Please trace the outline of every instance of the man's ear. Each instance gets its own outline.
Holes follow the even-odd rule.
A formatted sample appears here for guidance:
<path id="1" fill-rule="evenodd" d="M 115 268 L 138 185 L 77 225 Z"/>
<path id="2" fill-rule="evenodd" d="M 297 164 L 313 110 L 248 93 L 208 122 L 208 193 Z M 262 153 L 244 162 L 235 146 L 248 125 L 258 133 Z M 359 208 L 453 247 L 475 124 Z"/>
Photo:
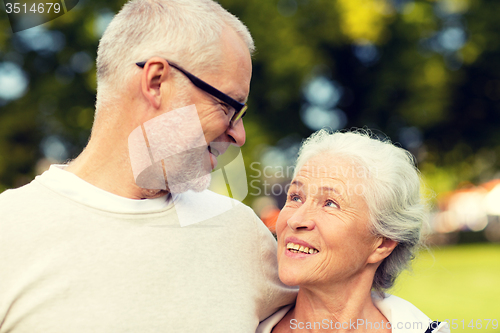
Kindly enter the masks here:
<path id="1" fill-rule="evenodd" d="M 144 96 L 155 109 L 159 109 L 161 105 L 162 97 L 162 93 L 161 86 L 165 83 L 169 76 L 171 68 L 166 60 L 158 57 L 153 57 L 148 60 L 143 68 L 143 72 L 141 78 L 141 89 Z"/>
<path id="2" fill-rule="evenodd" d="M 371 263 L 375 264 L 380 262 L 391 254 L 394 249 L 398 244 L 398 242 L 384 237 L 381 237 L 376 240 L 375 244 L 376 248 L 368 258 L 367 263 Z"/>

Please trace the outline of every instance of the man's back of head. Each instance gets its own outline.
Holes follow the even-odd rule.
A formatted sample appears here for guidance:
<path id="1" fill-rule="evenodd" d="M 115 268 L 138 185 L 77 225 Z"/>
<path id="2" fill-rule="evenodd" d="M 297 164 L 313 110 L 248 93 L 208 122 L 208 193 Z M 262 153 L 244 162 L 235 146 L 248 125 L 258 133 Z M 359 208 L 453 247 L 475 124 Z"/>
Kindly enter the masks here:
<path id="1" fill-rule="evenodd" d="M 236 32 L 248 47 L 250 53 L 254 52 L 254 42 L 246 26 L 233 15 L 227 11 L 217 3 L 211 0 L 132 0 L 124 5 L 120 12 L 113 19 L 100 40 L 97 58 L 97 77 L 98 85 L 96 110 L 98 113 L 101 103 L 113 98 L 116 92 L 120 92 L 120 85 L 128 79 L 135 68 L 134 63 L 158 56 L 168 59 L 176 63 L 182 63 L 183 67 L 198 72 L 215 71 L 220 64 L 221 56 L 220 39 L 224 27 L 228 27 Z"/>
<path id="2" fill-rule="evenodd" d="M 195 105 L 198 115 L 200 127 L 199 133 L 204 134 L 206 148 L 201 149 L 198 157 L 193 156 L 197 163 L 206 165 L 201 172 L 206 174 L 210 169 L 208 158 L 213 162 L 216 156 L 210 148 L 212 142 L 223 142 L 240 146 L 244 143 L 245 132 L 242 124 L 235 126 L 235 121 L 228 122 L 227 116 L 235 115 L 234 110 L 226 110 L 227 104 L 220 99 L 220 95 L 205 91 L 188 80 L 183 68 L 205 80 L 229 99 L 242 106 L 248 95 L 251 72 L 250 56 L 254 49 L 254 43 L 246 26 L 237 18 L 212 0 L 132 0 L 124 5 L 108 26 L 100 41 L 97 54 L 97 97 L 95 117 L 90 141 L 85 151 L 66 168 L 88 182 L 109 192 L 131 198 L 149 198 L 168 193 L 168 186 L 165 192 L 138 190 L 132 175 L 128 146 L 128 139 L 132 132 L 147 121 L 178 108 Z M 186 135 L 181 129 L 190 127 L 172 123 L 167 128 L 163 127 L 158 135 L 163 136 L 163 142 L 167 142 L 165 132 L 171 133 L 168 145 L 173 146 L 179 143 L 177 139 Z M 165 160 L 162 167 L 165 174 L 172 168 L 177 175 L 183 167 L 170 165 Z M 185 172 L 182 179 L 194 179 Z M 201 184 L 195 188 L 201 189 L 207 187 Z M 201 173 L 193 170 L 193 175 Z M 116 188 L 118 183 L 122 188 Z"/>

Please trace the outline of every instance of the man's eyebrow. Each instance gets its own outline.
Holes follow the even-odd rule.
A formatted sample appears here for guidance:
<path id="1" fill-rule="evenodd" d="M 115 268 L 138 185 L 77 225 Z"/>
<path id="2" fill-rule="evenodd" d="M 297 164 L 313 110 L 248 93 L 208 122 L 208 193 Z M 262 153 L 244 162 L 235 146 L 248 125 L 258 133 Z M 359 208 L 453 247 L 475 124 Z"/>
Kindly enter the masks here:
<path id="1" fill-rule="evenodd" d="M 243 104 L 246 104 L 248 100 L 248 97 L 246 96 L 244 96 L 240 94 L 236 94 L 235 97 L 233 97 L 230 95 L 228 96 L 230 96 L 235 100 Z"/>
<path id="2" fill-rule="evenodd" d="M 230 91 L 226 93 L 225 94 L 230 97 L 236 101 L 237 101 L 245 105 L 248 100 L 248 96 L 246 95 L 244 95 L 239 92 Z"/>

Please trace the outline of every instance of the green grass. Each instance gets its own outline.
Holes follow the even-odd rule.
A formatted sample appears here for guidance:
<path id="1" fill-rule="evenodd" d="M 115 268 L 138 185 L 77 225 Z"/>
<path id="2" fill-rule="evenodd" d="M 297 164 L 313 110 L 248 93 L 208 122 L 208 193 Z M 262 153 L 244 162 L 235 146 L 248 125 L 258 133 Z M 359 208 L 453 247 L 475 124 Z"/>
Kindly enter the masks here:
<path id="1" fill-rule="evenodd" d="M 430 253 L 425 250 L 419 254 L 413 264 L 413 273 L 403 273 L 398 279 L 394 288 L 389 292 L 409 301 L 434 320 L 456 319 L 459 328 L 450 330 L 454 332 L 493 332 L 500 333 L 500 244 L 469 244 L 430 249 Z M 484 319 L 498 319 L 498 329 L 493 329 L 491 321 L 488 328 Z M 473 319 L 475 323 L 480 319 L 482 326 L 480 330 L 475 324 L 473 329 L 468 326 Z"/>

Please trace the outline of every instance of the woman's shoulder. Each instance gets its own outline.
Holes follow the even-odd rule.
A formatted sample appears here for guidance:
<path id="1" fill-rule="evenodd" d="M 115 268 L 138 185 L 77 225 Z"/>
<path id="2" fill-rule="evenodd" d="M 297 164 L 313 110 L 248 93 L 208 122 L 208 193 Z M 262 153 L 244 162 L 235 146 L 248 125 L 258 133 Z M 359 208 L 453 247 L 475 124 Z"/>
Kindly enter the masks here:
<path id="1" fill-rule="evenodd" d="M 375 293 L 372 293 L 372 299 L 374 304 L 389 321 L 391 325 L 393 333 L 403 332 L 414 333 L 424 333 L 428 328 L 432 329 L 428 332 L 438 333 L 446 333 L 450 332 L 449 328 L 446 322 L 436 323 L 415 306 L 411 303 L 395 295 L 385 294 L 383 298 Z"/>

